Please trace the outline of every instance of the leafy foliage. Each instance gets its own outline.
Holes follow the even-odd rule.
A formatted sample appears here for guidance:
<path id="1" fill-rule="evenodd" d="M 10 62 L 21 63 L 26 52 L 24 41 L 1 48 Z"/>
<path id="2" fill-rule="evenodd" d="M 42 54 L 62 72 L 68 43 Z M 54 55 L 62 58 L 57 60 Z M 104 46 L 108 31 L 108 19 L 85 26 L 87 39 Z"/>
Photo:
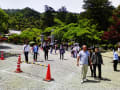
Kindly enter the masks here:
<path id="1" fill-rule="evenodd" d="M 14 43 L 20 42 L 24 42 L 25 40 L 32 41 L 40 42 L 40 35 L 43 33 L 47 41 L 47 37 L 52 35 L 53 34 L 54 34 L 56 41 L 57 39 L 59 43 L 64 42 L 68 42 L 71 44 L 74 42 L 78 42 L 81 44 L 85 44 L 89 45 L 101 43 L 105 43 L 108 41 L 107 40 L 111 43 L 115 43 L 119 41 L 120 33 L 119 35 L 120 31 L 120 7 L 118 7 L 115 11 L 111 3 L 107 0 L 84 0 L 84 4 L 85 3 L 83 7 L 85 10 L 85 11 L 79 14 L 80 13 L 73 13 L 69 12 L 65 6 L 62 7 L 56 11 L 51 7 L 47 5 L 45 5 L 45 12 L 41 13 L 38 12 L 31 8 L 27 7 L 23 9 L 12 9 L 4 10 L 4 11 L 0 9 L 0 16 L 3 18 L 0 18 L 1 19 L 0 22 L 1 27 L 0 28 L 1 32 L 5 32 L 10 29 L 20 30 L 22 31 L 21 35 L 17 35 L 15 34 L 9 37 L 9 40 L 16 42 Z M 108 29 L 110 31 L 105 31 Z M 102 35 L 102 40 L 101 41 L 101 37 Z M 112 24 L 111 26 L 109 25 Z M 112 14 L 113 12 L 113 16 Z"/>
<path id="2" fill-rule="evenodd" d="M 104 40 L 108 40 L 110 44 L 111 43 L 115 44 L 120 41 L 120 8 L 119 7 L 115 10 L 114 11 L 114 12 L 112 16 L 111 21 L 112 25 L 108 28 L 108 31 L 104 32 L 102 39 Z"/>
<path id="3" fill-rule="evenodd" d="M 84 20 L 80 20 L 79 23 L 72 23 L 67 25 L 55 27 L 54 29 L 55 29 L 53 33 L 55 36 L 55 38 L 61 42 L 62 41 L 68 41 L 73 40 L 77 42 L 90 43 L 88 42 L 94 41 L 94 42 L 91 43 L 95 43 L 95 41 L 96 41 L 100 41 L 101 39 L 101 38 L 103 31 L 99 32 L 96 30 L 96 26 L 98 25 L 91 25 L 91 21 L 87 19 L 82 19 Z"/>
<path id="4" fill-rule="evenodd" d="M 22 33 L 20 35 L 14 34 L 9 37 L 9 41 L 11 41 L 15 43 L 24 43 L 26 41 L 31 41 L 40 42 L 40 36 L 42 32 L 42 30 L 40 29 L 34 28 L 30 29 L 32 28 L 27 28 L 26 30 L 22 31 Z"/>
<path id="5" fill-rule="evenodd" d="M 8 31 L 7 30 L 8 24 L 7 25 L 8 20 L 8 16 L 1 8 L 0 10 L 0 33 L 4 33 Z"/>
<path id="6" fill-rule="evenodd" d="M 99 29 L 97 30 L 105 30 L 105 32 L 110 24 L 109 22 L 109 18 L 112 16 L 112 12 L 114 8 L 113 7 L 111 4 L 112 3 L 108 1 L 110 0 L 84 0 L 84 4 L 85 3 L 83 7 L 86 11 L 84 12 L 86 13 L 82 13 L 89 19 L 92 19 L 94 21 L 92 22 L 96 24 L 97 23 L 98 24 L 97 28 Z"/>
<path id="7" fill-rule="evenodd" d="M 26 40 L 33 41 L 33 40 L 36 41 L 38 37 L 40 37 L 42 30 L 35 28 L 30 29 L 32 28 L 30 28 L 28 28 L 22 32 L 20 36 L 23 40 L 28 39 Z"/>

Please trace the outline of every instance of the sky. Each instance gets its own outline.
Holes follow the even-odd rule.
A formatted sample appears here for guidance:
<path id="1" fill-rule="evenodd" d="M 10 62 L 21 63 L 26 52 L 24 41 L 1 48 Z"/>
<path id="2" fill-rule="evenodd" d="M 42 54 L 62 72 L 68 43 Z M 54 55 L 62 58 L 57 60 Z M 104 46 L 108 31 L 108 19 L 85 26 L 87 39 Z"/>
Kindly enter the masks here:
<path id="1" fill-rule="evenodd" d="M 29 7 L 36 10 L 40 12 L 44 12 L 44 6 L 46 5 L 50 6 L 56 10 L 57 10 L 63 6 L 64 6 L 66 7 L 68 11 L 78 13 L 84 11 L 84 9 L 82 7 L 84 3 L 83 4 L 83 0 L 0 0 L 0 8 L 5 9 L 21 9 L 27 7 Z M 120 5 L 120 0 L 108 0 L 111 1 L 113 6 L 118 7 L 116 6 Z"/>

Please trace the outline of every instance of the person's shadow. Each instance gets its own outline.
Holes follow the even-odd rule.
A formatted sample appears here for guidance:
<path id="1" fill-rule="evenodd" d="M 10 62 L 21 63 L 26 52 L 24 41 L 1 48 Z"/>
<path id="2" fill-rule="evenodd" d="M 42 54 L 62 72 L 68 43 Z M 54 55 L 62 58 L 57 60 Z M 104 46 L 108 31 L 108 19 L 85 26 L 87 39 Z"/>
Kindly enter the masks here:
<path id="1" fill-rule="evenodd" d="M 110 79 L 102 77 L 100 80 L 98 77 L 94 80 L 88 80 L 84 83 L 100 83 L 102 81 L 112 81 Z"/>
<path id="2" fill-rule="evenodd" d="M 86 83 L 100 83 L 100 80 L 88 80 L 86 81 L 84 82 Z"/>
<path id="3" fill-rule="evenodd" d="M 101 80 L 106 81 L 112 81 L 110 79 L 106 78 L 102 77 L 104 78 L 101 78 Z"/>
<path id="4" fill-rule="evenodd" d="M 46 60 L 49 61 L 55 61 L 53 60 Z"/>
<path id="5" fill-rule="evenodd" d="M 39 60 L 41 61 L 36 61 L 39 62 L 44 62 L 44 60 Z"/>
<path id="6" fill-rule="evenodd" d="M 0 45 L 0 49 L 10 49 L 12 48 L 8 46 L 4 46 Z"/>
<path id="7" fill-rule="evenodd" d="M 120 72 L 120 70 L 115 71 L 118 72 Z"/>

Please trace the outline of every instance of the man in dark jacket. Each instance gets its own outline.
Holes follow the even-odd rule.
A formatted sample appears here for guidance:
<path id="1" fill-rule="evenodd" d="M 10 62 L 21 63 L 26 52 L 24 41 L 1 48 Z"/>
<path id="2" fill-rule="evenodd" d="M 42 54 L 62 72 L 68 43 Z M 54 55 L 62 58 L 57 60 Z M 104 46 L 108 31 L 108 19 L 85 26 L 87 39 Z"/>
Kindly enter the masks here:
<path id="1" fill-rule="evenodd" d="M 44 53 L 45 61 L 49 59 L 48 58 L 49 47 L 47 43 L 43 48 Z"/>
<path id="2" fill-rule="evenodd" d="M 63 46 L 64 45 L 60 45 L 60 61 L 62 59 L 63 61 L 64 57 L 65 50 Z"/>
<path id="3" fill-rule="evenodd" d="M 93 53 L 91 58 L 93 66 L 94 79 L 95 77 L 96 79 L 96 67 L 98 67 L 98 71 L 99 75 L 100 76 L 98 76 L 100 80 L 101 78 L 101 64 L 103 64 L 103 60 L 100 52 L 99 53 L 99 48 L 97 48 L 99 47 L 95 48 L 95 52 Z"/>

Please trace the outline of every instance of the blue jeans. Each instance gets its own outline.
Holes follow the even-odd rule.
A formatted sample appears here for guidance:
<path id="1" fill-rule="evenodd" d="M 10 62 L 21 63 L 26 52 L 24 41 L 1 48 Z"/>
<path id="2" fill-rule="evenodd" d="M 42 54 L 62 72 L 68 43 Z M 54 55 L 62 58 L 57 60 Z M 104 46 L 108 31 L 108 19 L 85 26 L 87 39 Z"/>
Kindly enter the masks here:
<path id="1" fill-rule="evenodd" d="M 50 53 L 51 54 L 52 54 L 53 48 L 51 48 Z"/>

